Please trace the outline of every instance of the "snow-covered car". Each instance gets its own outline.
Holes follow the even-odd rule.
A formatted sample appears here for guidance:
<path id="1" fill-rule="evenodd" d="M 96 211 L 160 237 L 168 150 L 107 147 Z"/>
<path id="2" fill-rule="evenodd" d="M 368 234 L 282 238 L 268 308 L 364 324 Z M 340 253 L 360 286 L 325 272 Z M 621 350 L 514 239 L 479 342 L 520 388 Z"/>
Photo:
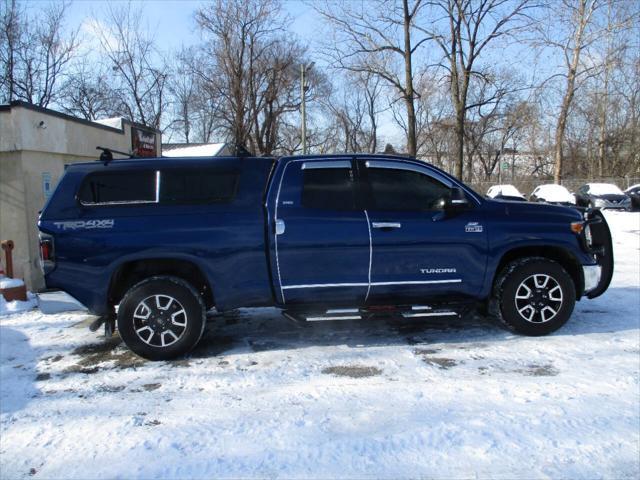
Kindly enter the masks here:
<path id="1" fill-rule="evenodd" d="M 569 190 L 563 186 L 555 184 L 544 184 L 546 185 L 541 185 L 534 189 L 530 196 L 529 200 L 533 202 L 542 202 L 554 204 L 570 206 L 575 205 L 575 196 L 569 192 Z"/>
<path id="2" fill-rule="evenodd" d="M 613 184 L 603 183 L 587 183 L 579 188 L 576 194 L 576 206 L 604 209 L 612 209 L 631 210 L 631 198 L 623 192 L 620 188 Z"/>
<path id="3" fill-rule="evenodd" d="M 494 199 L 500 200 L 517 201 L 526 201 L 525 196 L 517 190 L 515 186 L 506 184 L 508 185 L 497 185 L 491 186 L 487 192 L 487 197 Z"/>
<path id="4" fill-rule="evenodd" d="M 637 184 L 627 189 L 624 193 L 630 197 L 631 201 L 631 208 L 634 212 L 640 210 L 640 184 Z"/>

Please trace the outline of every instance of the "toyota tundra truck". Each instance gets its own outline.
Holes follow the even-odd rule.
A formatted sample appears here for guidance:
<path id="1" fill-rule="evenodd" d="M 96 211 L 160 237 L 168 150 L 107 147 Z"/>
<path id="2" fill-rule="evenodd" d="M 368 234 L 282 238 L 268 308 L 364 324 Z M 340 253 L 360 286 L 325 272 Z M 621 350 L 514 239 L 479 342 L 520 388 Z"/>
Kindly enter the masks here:
<path id="1" fill-rule="evenodd" d="M 276 158 L 235 157 L 130 159 L 70 164 L 39 218 L 41 261 L 47 288 L 63 290 L 87 307 L 111 335 L 115 327 L 128 347 L 142 357 L 159 361 L 183 355 L 196 345 L 204 332 L 207 310 L 225 311 L 242 307 L 275 307 L 293 321 L 361 319 L 392 314 L 402 318 L 449 316 L 478 306 L 517 333 L 536 336 L 551 333 L 567 322 L 578 299 L 599 297 L 608 287 L 614 270 L 610 231 L 601 212 L 552 205 L 499 201 L 485 198 L 444 171 L 417 159 L 383 155 L 313 155 Z"/>

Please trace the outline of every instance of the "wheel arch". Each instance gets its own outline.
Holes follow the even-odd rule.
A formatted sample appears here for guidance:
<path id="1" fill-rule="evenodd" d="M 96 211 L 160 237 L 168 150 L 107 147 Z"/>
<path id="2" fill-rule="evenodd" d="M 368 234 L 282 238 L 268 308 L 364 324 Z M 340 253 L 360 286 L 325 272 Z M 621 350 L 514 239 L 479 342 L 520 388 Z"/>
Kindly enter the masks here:
<path id="1" fill-rule="evenodd" d="M 499 262 L 492 279 L 492 285 L 494 285 L 496 280 L 505 266 L 516 260 L 529 257 L 540 257 L 555 261 L 563 267 L 571 277 L 574 283 L 576 291 L 576 301 L 580 298 L 584 290 L 584 278 L 581 264 L 578 260 L 572 253 L 561 247 L 553 246 L 522 246 L 510 250 L 504 253 Z"/>
<path id="2" fill-rule="evenodd" d="M 164 275 L 174 276 L 183 279 L 195 288 L 201 296 L 207 309 L 212 308 L 215 304 L 213 292 L 210 282 L 201 268 L 194 261 L 176 258 L 143 258 L 130 260 L 118 265 L 111 275 L 108 293 L 108 300 L 110 305 L 117 305 L 132 286 L 145 279 L 150 277 Z"/>

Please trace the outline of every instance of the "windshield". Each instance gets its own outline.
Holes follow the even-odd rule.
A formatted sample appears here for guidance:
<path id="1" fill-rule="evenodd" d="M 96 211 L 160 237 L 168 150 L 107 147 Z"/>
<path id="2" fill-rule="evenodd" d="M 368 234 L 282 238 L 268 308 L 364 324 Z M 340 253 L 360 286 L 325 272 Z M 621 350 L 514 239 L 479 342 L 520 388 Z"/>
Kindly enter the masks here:
<path id="1" fill-rule="evenodd" d="M 614 194 L 620 195 L 624 193 L 616 186 L 612 184 L 596 183 L 592 183 L 594 184 L 589 184 L 589 194 L 601 195 Z"/>

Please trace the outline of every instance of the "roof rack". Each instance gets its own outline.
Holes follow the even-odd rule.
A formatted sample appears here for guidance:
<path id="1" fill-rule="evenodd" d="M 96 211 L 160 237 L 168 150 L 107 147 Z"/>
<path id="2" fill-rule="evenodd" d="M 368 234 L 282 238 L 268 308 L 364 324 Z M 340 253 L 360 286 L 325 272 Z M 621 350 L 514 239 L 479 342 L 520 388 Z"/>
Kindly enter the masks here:
<path id="1" fill-rule="evenodd" d="M 97 146 L 96 149 L 102 151 L 98 160 L 102 162 L 106 165 L 112 161 L 114 153 L 118 154 L 123 155 L 129 158 L 134 158 L 133 153 L 123 152 L 105 147 Z"/>

